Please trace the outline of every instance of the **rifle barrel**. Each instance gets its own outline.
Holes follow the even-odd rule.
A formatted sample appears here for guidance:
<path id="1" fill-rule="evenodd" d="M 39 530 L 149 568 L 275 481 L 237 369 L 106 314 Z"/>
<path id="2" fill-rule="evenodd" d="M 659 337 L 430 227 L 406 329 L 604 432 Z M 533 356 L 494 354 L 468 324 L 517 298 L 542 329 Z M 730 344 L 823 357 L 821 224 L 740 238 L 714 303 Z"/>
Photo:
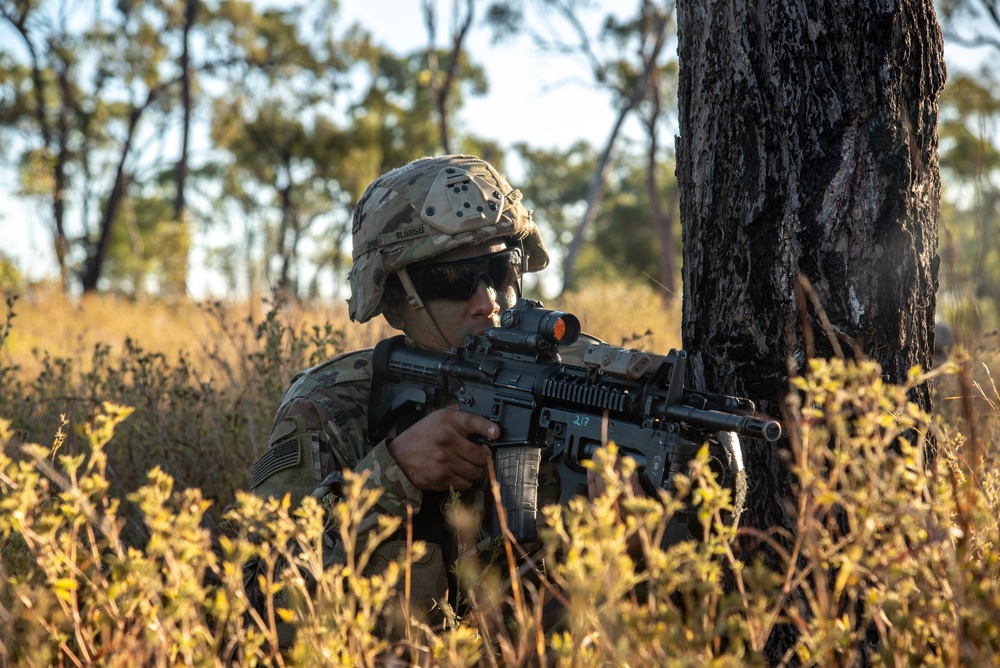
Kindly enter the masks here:
<path id="1" fill-rule="evenodd" d="M 735 415 L 718 411 L 698 409 L 678 404 L 674 404 L 664 408 L 665 418 L 708 428 L 717 431 L 733 431 L 739 434 L 772 442 L 777 441 L 781 434 L 781 427 L 778 422 L 771 420 L 762 420 L 748 416 Z"/>

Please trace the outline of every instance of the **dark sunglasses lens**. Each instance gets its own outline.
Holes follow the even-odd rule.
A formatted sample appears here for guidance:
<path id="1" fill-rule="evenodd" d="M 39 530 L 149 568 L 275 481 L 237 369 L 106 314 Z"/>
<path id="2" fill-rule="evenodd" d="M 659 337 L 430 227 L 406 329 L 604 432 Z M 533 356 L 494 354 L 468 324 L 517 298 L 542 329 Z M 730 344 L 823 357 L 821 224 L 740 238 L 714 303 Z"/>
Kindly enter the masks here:
<path id="1" fill-rule="evenodd" d="M 475 292 L 480 278 L 485 278 L 496 290 L 504 290 L 519 283 L 521 261 L 519 252 L 509 250 L 487 256 L 425 267 L 411 271 L 411 277 L 418 292 L 425 298 L 437 298 L 457 300 L 469 299 Z"/>
<path id="2" fill-rule="evenodd" d="M 454 265 L 431 268 L 424 274 L 423 289 L 417 284 L 418 292 L 429 297 L 459 300 L 465 300 L 474 293 L 480 272 L 479 267 L 467 265 Z"/>
<path id="3" fill-rule="evenodd" d="M 513 285 L 517 285 L 520 275 L 520 253 L 506 252 L 490 258 L 486 272 L 494 288 L 498 290 L 503 290 Z"/>

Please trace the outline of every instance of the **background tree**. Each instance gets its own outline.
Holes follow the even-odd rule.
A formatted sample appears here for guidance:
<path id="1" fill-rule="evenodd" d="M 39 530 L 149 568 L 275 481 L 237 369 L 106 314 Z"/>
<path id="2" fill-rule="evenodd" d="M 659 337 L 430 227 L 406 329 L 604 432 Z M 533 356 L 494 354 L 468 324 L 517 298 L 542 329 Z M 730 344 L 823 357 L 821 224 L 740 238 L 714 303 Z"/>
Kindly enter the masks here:
<path id="1" fill-rule="evenodd" d="M 1000 4 L 995 0 L 938 0 L 939 11 L 944 36 L 949 42 L 972 48 L 985 47 L 1000 51 Z"/>
<path id="2" fill-rule="evenodd" d="M 951 72 L 951 80 L 942 100 L 942 164 L 945 180 L 942 251 L 945 262 L 943 278 L 944 309 L 942 314 L 952 326 L 960 341 L 972 346 L 981 335 L 1000 327 L 1000 292 L 995 272 L 1000 271 L 997 247 L 1000 222 L 1000 167 L 997 156 L 1000 152 L 1000 114 L 996 92 L 998 81 L 992 69 L 984 65 L 979 71 Z M 1000 56 L 1000 5 L 994 0 L 939 0 L 939 12 L 946 41 L 988 56 L 987 60 Z"/>
<path id="3" fill-rule="evenodd" d="M 438 100 L 428 82 L 433 76 L 427 68 L 428 51 L 424 50 L 397 56 L 385 48 L 368 43 L 364 52 L 365 70 L 358 75 L 363 82 L 351 108 L 352 132 L 358 135 L 358 143 L 371 148 L 376 172 L 372 177 L 401 165 L 416 157 L 441 153 L 444 149 L 440 123 L 436 123 Z M 447 100 L 452 113 L 460 109 L 468 96 L 483 95 L 489 88 L 484 70 L 469 59 L 465 52 L 458 52 L 459 61 Z M 452 151 L 477 150 L 484 153 L 500 154 L 500 149 L 493 140 L 472 136 L 448 123 L 449 145 Z M 438 51 L 434 57 L 441 66 L 449 67 L 450 54 Z"/>
<path id="4" fill-rule="evenodd" d="M 651 177 L 647 146 L 622 149 L 610 167 L 601 212 L 590 228 L 577 261 L 577 277 L 581 284 L 606 281 L 657 282 L 663 252 L 658 229 L 650 225 L 654 204 L 648 190 L 651 182 L 656 189 L 655 202 L 670 201 L 677 189 L 673 176 L 673 161 L 656 161 Z M 537 221 L 552 234 L 548 241 L 555 254 L 566 248 L 576 234 L 580 213 L 585 207 L 595 168 L 600 158 L 592 146 L 582 141 L 564 151 L 537 149 L 521 144 L 517 148 L 525 169 L 526 199 Z M 671 246 L 680 240 L 671 237 Z M 668 288 L 659 282 L 664 291 Z"/>
<path id="5" fill-rule="evenodd" d="M 541 2 L 505 2 L 492 5 L 487 13 L 497 36 L 524 32 L 541 51 L 581 57 L 589 66 L 594 83 L 611 93 L 617 113 L 593 173 L 583 209 L 563 261 L 563 292 L 575 285 L 577 261 L 603 199 L 607 180 L 626 121 L 648 99 L 657 99 L 663 88 L 652 80 L 672 74 L 665 46 L 673 30 L 674 5 L 672 1 L 658 4 L 649 0 L 640 0 L 635 16 L 624 21 L 611 14 L 604 16 L 598 35 L 591 35 L 583 16 L 594 7 L 584 0 L 548 0 Z M 663 110 L 662 105 L 655 103 L 645 109 Z M 647 122 L 658 123 L 660 118 L 647 116 Z M 653 194 L 658 191 L 654 183 L 647 192 Z M 662 218 L 653 224 L 664 224 Z"/>
<path id="6" fill-rule="evenodd" d="M 762 409 L 778 415 L 789 374 L 802 371 L 808 358 L 865 354 L 879 363 L 888 382 L 903 383 L 911 366 L 929 367 L 933 348 L 937 281 L 937 228 L 940 185 L 937 151 L 938 98 L 945 81 L 941 35 L 930 0 L 864 4 L 847 1 L 736 3 L 678 2 L 680 131 L 678 161 L 684 243 L 682 340 L 690 356 L 690 377 L 696 387 L 761 398 Z M 744 455 L 749 486 L 745 525 L 774 534 L 782 543 L 794 526 L 793 482 L 779 450 L 752 444 Z M 794 643 L 794 629 L 786 626 L 772 634 L 767 653 L 776 662 Z M 929 409 L 929 392 L 921 387 L 912 398 Z M 774 553 L 766 552 L 770 565 L 780 567 Z M 747 540 L 747 549 L 761 549 Z"/>
<path id="7" fill-rule="evenodd" d="M 229 71 L 226 89 L 215 104 L 211 138 L 220 151 L 224 184 L 223 197 L 229 207 L 235 203 L 263 227 L 252 232 L 253 239 L 263 243 L 260 259 L 274 292 L 286 296 L 297 294 L 302 274 L 301 250 L 307 234 L 315 226 L 322 226 L 321 235 L 329 228 L 331 215 L 340 208 L 341 191 L 336 177 L 347 151 L 343 132 L 331 119 L 352 62 L 351 53 L 356 37 L 340 37 L 333 32 L 334 10 L 321 5 L 307 8 L 295 6 L 232 17 L 240 31 L 228 46 L 233 49 L 230 60 L 241 65 Z"/>
<path id="8" fill-rule="evenodd" d="M 656 237 L 659 261 L 659 283 L 664 301 L 668 304 L 679 297 L 678 283 L 679 273 L 678 207 L 679 203 L 679 189 L 674 178 L 675 158 L 672 152 L 665 156 L 661 154 L 660 127 L 665 116 L 673 117 L 673 112 L 676 108 L 676 90 L 674 84 L 677 78 L 676 61 L 672 60 L 663 65 L 661 76 L 651 77 L 649 93 L 638 109 L 646 136 L 645 186 L 649 205 L 649 219 Z M 660 183 L 667 183 L 668 187 L 663 192 Z M 670 167 L 668 174 L 663 167 Z"/>
<path id="9" fill-rule="evenodd" d="M 223 214 L 214 213 L 217 226 L 235 218 L 248 221 L 247 233 L 230 241 L 241 246 L 251 292 L 260 292 L 259 279 L 266 275 L 270 289 L 286 297 L 305 297 L 332 286 L 336 291 L 346 274 L 353 207 L 366 185 L 381 173 L 420 156 L 440 153 L 444 127 L 460 150 L 498 153 L 494 144 L 464 136 L 448 123 L 434 122 L 441 105 L 460 110 L 466 94 L 486 91 L 485 75 L 462 51 L 459 37 L 454 52 L 429 54 L 423 49 L 400 57 L 371 42 L 366 32 L 354 25 L 339 31 L 336 9 L 303 5 L 230 16 L 231 24 L 239 26 L 237 36 L 228 38 L 230 62 L 242 64 L 230 69 L 225 91 L 215 105 L 211 137 L 223 176 Z M 428 86 L 428 58 L 441 65 L 450 74 L 437 86 Z M 223 250 L 215 255 L 235 278 L 234 255 Z"/>
<path id="10" fill-rule="evenodd" d="M 120 208 L 112 231 L 102 275 L 114 289 L 128 295 L 153 294 L 164 296 L 176 296 L 185 294 L 188 275 L 188 259 L 193 237 L 188 225 L 179 222 L 176 216 L 177 193 L 174 169 L 165 169 L 159 175 L 130 186 Z"/>
<path id="11" fill-rule="evenodd" d="M 427 69 L 421 78 L 431 89 L 436 107 L 441 148 L 445 154 L 453 154 L 451 121 L 452 113 L 452 98 L 457 86 L 461 81 L 461 69 L 464 58 L 464 44 L 474 20 L 475 12 L 475 0 L 455 1 L 453 5 L 449 48 L 442 54 L 437 48 L 438 16 L 436 3 L 432 0 L 423 0 L 421 6 L 428 38 L 427 59 Z"/>
<path id="12" fill-rule="evenodd" d="M 178 43 L 188 44 L 194 15 L 184 3 L 160 2 L 122 3 L 110 8 L 91 3 L 66 7 L 50 2 L 0 2 L 0 18 L 15 30 L 22 59 L 5 50 L 0 61 L 10 100 L 3 112 L 0 125 L 15 147 L 21 171 L 21 194 L 48 202 L 53 246 L 64 285 L 73 267 L 85 292 L 97 289 L 129 189 L 155 172 L 136 157 L 162 141 L 171 106 L 169 97 L 179 95 L 179 82 L 189 79 L 189 70 L 178 73 L 177 62 L 185 63 Z"/>
<path id="13" fill-rule="evenodd" d="M 976 76 L 964 74 L 952 78 L 942 96 L 940 129 L 942 175 L 948 185 L 943 202 L 942 256 L 944 260 L 942 280 L 943 314 L 961 341 L 971 346 L 979 334 L 994 330 L 1000 325 L 1000 150 L 993 142 L 1000 134 L 1000 100 L 996 93 L 998 83 L 993 72 L 983 71 Z"/>

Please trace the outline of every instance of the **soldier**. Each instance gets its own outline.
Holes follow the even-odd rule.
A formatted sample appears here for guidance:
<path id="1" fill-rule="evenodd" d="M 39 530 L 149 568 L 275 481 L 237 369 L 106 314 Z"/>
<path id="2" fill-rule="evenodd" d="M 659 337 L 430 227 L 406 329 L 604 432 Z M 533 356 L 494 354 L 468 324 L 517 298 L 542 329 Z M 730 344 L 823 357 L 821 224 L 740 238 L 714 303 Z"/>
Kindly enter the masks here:
<path id="1" fill-rule="evenodd" d="M 380 314 L 395 328 L 404 332 L 410 345 L 446 351 L 498 323 L 498 315 L 520 297 L 522 273 L 542 270 L 550 261 L 530 212 L 523 205 L 521 196 L 491 164 L 472 156 L 452 155 L 417 160 L 377 178 L 364 192 L 354 212 L 350 318 L 363 323 Z M 392 425 L 386 438 L 372 444 L 366 436 L 371 370 L 371 349 L 341 355 L 296 375 L 281 400 L 264 455 L 253 466 L 253 490 L 256 495 L 281 497 L 288 493 L 296 504 L 307 494 L 319 499 L 339 491 L 345 469 L 371 472 L 368 484 L 383 491 L 375 512 L 407 519 L 407 508 L 412 509 L 414 538 L 427 541 L 428 554 L 412 567 L 411 601 L 428 610 L 450 593 L 453 604 L 457 584 L 449 579 L 457 552 L 441 508 L 453 489 L 482 517 L 490 518 L 491 496 L 485 474 L 490 448 L 471 439 L 496 439 L 500 427 L 485 418 L 444 406 L 431 406 L 408 425 Z M 406 546 L 404 533 L 379 547 L 376 563 L 384 564 Z M 337 535 L 329 535 L 325 561 L 342 562 L 345 555 Z M 482 538 L 489 536 L 488 520 Z"/>
<path id="2" fill-rule="evenodd" d="M 253 465 L 253 492 L 263 497 L 290 495 L 294 504 L 309 494 L 317 499 L 340 494 L 345 470 L 369 472 L 368 485 L 381 489 L 381 498 L 362 528 L 375 528 L 378 515 L 394 516 L 404 521 L 412 514 L 412 537 L 427 543 L 427 555 L 411 565 L 409 610 L 427 613 L 426 621 L 434 625 L 443 619 L 440 602 L 447 600 L 457 610 L 455 573 L 458 545 L 444 505 L 456 491 L 472 517 L 484 518 L 473 537 L 462 535 L 463 558 L 472 547 L 484 552 L 498 545 L 492 536 L 492 497 L 486 472 L 491 450 L 481 442 L 499 438 L 499 425 L 446 403 L 425 406 L 422 412 L 379 427 L 386 436 L 374 442 L 367 432 L 372 369 L 372 349 L 346 353 L 296 375 L 280 402 L 265 454 Z M 350 308 L 351 320 L 365 322 L 381 314 L 391 326 L 404 332 L 408 345 L 446 352 L 499 323 L 499 315 L 520 297 L 522 274 L 542 270 L 550 261 L 537 228 L 520 195 L 492 165 L 474 156 L 453 155 L 415 160 L 380 177 L 367 187 L 354 212 Z M 559 501 L 558 479 L 543 453 L 538 482 L 538 508 Z M 378 547 L 367 572 L 378 571 L 407 548 L 406 525 L 398 534 Z M 582 367 L 583 350 L 598 340 L 583 334 L 575 345 L 559 349 L 563 362 Z M 324 563 L 344 563 L 346 555 L 338 533 L 330 530 L 325 537 Z M 739 461 L 738 440 L 719 434 L 731 461 Z M 691 537 L 687 528 L 671 523 L 669 541 Z M 592 498 L 603 491 L 599 477 L 588 474 L 588 490 Z M 631 484 L 636 494 L 643 493 L 636 475 Z"/>

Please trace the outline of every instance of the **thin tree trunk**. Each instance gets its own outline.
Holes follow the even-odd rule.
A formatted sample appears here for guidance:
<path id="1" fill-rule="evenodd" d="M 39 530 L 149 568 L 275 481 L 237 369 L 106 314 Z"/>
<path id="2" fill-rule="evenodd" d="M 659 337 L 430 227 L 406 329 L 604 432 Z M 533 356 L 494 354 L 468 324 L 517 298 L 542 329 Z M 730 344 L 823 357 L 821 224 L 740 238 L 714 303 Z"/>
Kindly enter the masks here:
<path id="1" fill-rule="evenodd" d="M 583 246 L 586 231 L 593 222 L 597 214 L 597 203 L 602 199 L 615 145 L 625 119 L 631 108 L 621 110 L 603 150 L 596 170 L 589 187 L 586 202 L 585 211 L 570 243 L 563 264 L 563 283 L 560 294 L 565 293 L 573 286 L 575 279 L 575 269 L 579 254 Z"/>
<path id="2" fill-rule="evenodd" d="M 646 186 L 650 207 L 651 222 L 660 246 L 659 263 L 659 284 L 662 290 L 663 302 L 668 305 L 677 298 L 675 279 L 677 250 L 674 238 L 675 213 L 680 191 L 675 187 L 672 191 L 667 211 L 663 208 L 656 175 L 657 171 L 659 147 L 657 126 L 662 110 L 662 98 L 659 85 L 653 82 L 652 110 L 645 120 L 648 138 L 646 176 Z"/>
<path id="3" fill-rule="evenodd" d="M 144 111 L 154 101 L 158 91 L 152 89 L 149 93 L 143 105 L 134 108 L 130 114 L 125 142 L 121 150 L 113 187 L 106 202 L 98 234 L 98 240 L 90 250 L 81 279 L 82 290 L 86 293 L 96 291 L 102 273 L 114 226 L 120 207 L 126 196 L 129 180 L 126 167 L 137 125 Z"/>
<path id="4" fill-rule="evenodd" d="M 677 244 L 675 236 L 676 212 L 680 195 L 679 190 L 676 186 L 672 191 L 666 212 L 662 211 L 654 213 L 655 229 L 661 250 L 659 260 L 660 277 L 659 278 L 665 304 L 669 304 L 679 298 L 677 287 Z M 657 203 L 657 208 L 661 208 Z"/>
<path id="5" fill-rule="evenodd" d="M 431 73 L 431 86 L 438 113 L 438 127 L 442 149 L 446 155 L 452 153 L 450 118 L 450 101 L 457 83 L 461 57 L 464 46 L 464 41 L 472 24 L 474 16 L 474 0 L 466 0 L 466 9 L 464 17 L 456 23 L 456 27 L 451 36 L 451 46 L 448 66 L 442 81 L 436 51 L 436 14 L 433 2 L 424 0 L 423 5 L 424 20 L 428 35 L 428 68 Z M 457 1 L 454 6 L 457 13 Z"/>
<path id="6" fill-rule="evenodd" d="M 677 149 L 684 251 L 682 340 L 690 356 L 691 382 L 697 387 L 757 398 L 762 409 L 779 416 L 789 373 L 801 372 L 808 356 L 830 357 L 839 347 L 851 355 L 862 352 L 881 364 L 886 381 L 902 383 L 913 364 L 929 368 L 933 352 L 938 260 L 936 254 L 940 183 L 937 155 L 937 99 L 945 81 L 942 41 L 931 0 L 860 3 L 849 0 L 774 0 L 739 3 L 678 1 L 680 134 Z M 794 529 L 793 480 L 778 449 L 750 444 L 744 454 L 749 486 L 744 523 L 758 529 Z M 803 319 L 795 302 L 800 276 L 806 277 L 833 327 L 830 340 L 815 309 Z M 767 656 L 776 662 L 794 641 L 794 629 L 784 626 L 770 637 Z M 919 388 L 912 397 L 927 409 L 931 401 L 927 388 Z M 776 568 L 781 564 L 772 552 L 764 551 L 765 561 Z M 758 546 L 746 544 L 751 561 Z"/>
<path id="7" fill-rule="evenodd" d="M 68 269 L 66 265 L 69 252 L 69 243 L 65 230 L 65 190 L 67 185 L 66 170 L 68 131 L 66 127 L 65 107 L 70 89 L 67 85 L 65 66 L 60 71 L 60 106 L 58 140 L 58 146 L 53 146 L 53 137 L 56 133 L 51 126 L 46 111 L 46 87 L 42 73 L 39 56 L 28 34 L 25 17 L 22 12 L 22 20 L 16 20 L 12 17 L 8 17 L 12 25 L 22 37 L 23 43 L 28 52 L 31 65 L 34 100 L 34 115 L 42 140 L 42 145 L 51 152 L 55 162 L 53 168 L 53 184 L 51 196 L 53 247 L 60 273 L 60 288 L 65 291 L 68 285 Z"/>
<path id="8" fill-rule="evenodd" d="M 64 62 L 59 71 L 60 102 L 56 135 L 57 146 L 53 152 L 53 176 L 52 203 L 55 251 L 60 274 L 60 288 L 65 292 L 68 287 L 69 274 L 67 265 L 70 249 L 70 244 L 65 232 L 65 194 L 69 184 L 66 169 L 70 154 L 69 137 L 68 107 L 73 101 L 73 92 L 68 77 L 67 67 Z"/>
<path id="9" fill-rule="evenodd" d="M 283 303 L 291 298 L 290 283 L 291 268 L 295 260 L 296 242 L 288 243 L 287 238 L 292 235 L 293 241 L 297 236 L 294 231 L 295 227 L 295 214 L 292 203 L 292 184 L 290 163 L 290 158 L 286 156 L 286 173 L 288 173 L 288 181 L 285 187 L 280 190 L 282 221 L 279 230 L 277 242 L 279 252 L 281 256 L 281 266 L 278 279 L 277 290 Z"/>
<path id="10" fill-rule="evenodd" d="M 176 191 L 174 205 L 174 220 L 179 223 L 183 220 L 186 207 L 186 183 L 189 166 L 189 148 L 192 117 L 192 95 L 191 91 L 192 75 L 190 63 L 190 34 L 195 22 L 199 7 L 199 0 L 186 0 L 185 7 L 185 21 L 182 33 L 182 52 L 180 58 L 182 115 L 183 113 L 181 151 L 175 170 Z"/>
<path id="11" fill-rule="evenodd" d="M 668 24 L 665 16 L 656 21 L 654 30 L 648 35 L 652 40 L 652 45 L 642 52 L 643 68 L 630 96 L 622 107 L 609 135 L 588 192 L 586 207 L 569 246 L 563 262 L 563 284 L 560 292 L 564 293 L 573 287 L 576 263 L 586 237 L 587 231 L 597 215 L 597 206 L 603 196 L 615 146 L 622 127 L 629 113 L 636 109 L 641 101 L 646 97 L 651 78 L 658 74 L 657 62 L 665 42 Z"/>

